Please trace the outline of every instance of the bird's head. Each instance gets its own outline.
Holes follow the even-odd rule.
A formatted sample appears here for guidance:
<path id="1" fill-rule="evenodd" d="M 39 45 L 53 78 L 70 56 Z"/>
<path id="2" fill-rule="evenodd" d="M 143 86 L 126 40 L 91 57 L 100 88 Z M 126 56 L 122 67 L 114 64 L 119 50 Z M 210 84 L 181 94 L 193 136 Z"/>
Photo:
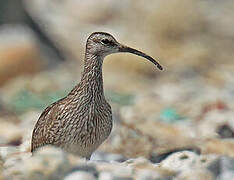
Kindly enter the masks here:
<path id="1" fill-rule="evenodd" d="M 146 58 L 158 67 L 158 69 L 163 70 L 162 66 L 155 60 L 150 56 L 142 52 L 124 45 L 123 45 L 116 41 L 116 40 L 113 36 L 108 33 L 104 32 L 93 32 L 88 38 L 86 46 L 86 50 L 88 53 L 103 57 L 104 57 L 110 54 L 122 52 L 126 52 L 130 53 Z"/>

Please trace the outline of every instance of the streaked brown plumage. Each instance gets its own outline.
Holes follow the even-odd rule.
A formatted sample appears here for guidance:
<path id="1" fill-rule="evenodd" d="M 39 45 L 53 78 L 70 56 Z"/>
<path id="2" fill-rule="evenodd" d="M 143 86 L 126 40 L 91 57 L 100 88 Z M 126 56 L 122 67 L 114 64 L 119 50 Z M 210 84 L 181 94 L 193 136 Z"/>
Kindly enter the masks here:
<path id="1" fill-rule="evenodd" d="M 38 148 L 45 145 L 54 145 L 63 148 L 64 150 L 89 159 L 91 155 L 110 134 L 112 127 L 112 116 L 111 107 L 107 102 L 104 97 L 102 73 L 102 66 L 104 57 L 112 53 L 125 52 L 129 52 L 146 58 L 156 65 L 162 71 L 162 67 L 153 58 L 141 52 L 123 45 L 117 42 L 114 37 L 107 33 L 101 32 L 96 32 L 91 34 L 88 38 L 86 45 L 84 68 L 81 79 L 81 82 L 77 85 L 74 88 L 68 95 L 47 107 L 41 115 L 34 128 L 32 136 L 31 149 L 32 152 Z"/>

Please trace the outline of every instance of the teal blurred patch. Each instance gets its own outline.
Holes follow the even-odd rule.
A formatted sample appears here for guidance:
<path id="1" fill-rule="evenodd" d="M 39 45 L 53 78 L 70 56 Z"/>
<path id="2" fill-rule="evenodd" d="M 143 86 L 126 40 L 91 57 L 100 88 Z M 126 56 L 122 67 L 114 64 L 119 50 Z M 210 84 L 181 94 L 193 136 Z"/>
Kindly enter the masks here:
<path id="1" fill-rule="evenodd" d="M 106 91 L 105 95 L 107 99 L 111 101 L 113 103 L 115 103 L 121 106 L 125 106 L 134 104 L 135 96 L 133 94 L 117 93 L 119 92 L 110 91 Z"/>
<path id="2" fill-rule="evenodd" d="M 53 92 L 46 92 L 39 94 L 34 93 L 26 89 L 22 89 L 13 96 L 9 100 L 7 104 L 8 108 L 12 110 L 17 113 L 22 113 L 27 111 L 31 109 L 37 109 L 42 110 L 48 106 L 49 105 L 66 96 L 70 91 L 70 89 L 60 90 Z M 131 94 L 118 93 L 111 91 L 107 91 L 105 95 L 112 103 L 115 103 L 121 106 L 130 105 L 134 103 L 135 96 Z"/>
<path id="3" fill-rule="evenodd" d="M 170 108 L 166 108 L 161 111 L 160 115 L 160 119 L 165 122 L 170 123 L 174 123 L 180 120 L 184 120 L 186 118 L 177 113 L 176 109 L 172 108 L 168 107 Z"/>
<path id="4" fill-rule="evenodd" d="M 40 110 L 45 108 L 50 104 L 58 100 L 63 97 L 67 94 L 67 90 L 53 92 L 38 94 L 36 94 L 32 92 L 25 89 L 23 89 L 15 94 L 9 101 L 8 104 L 7 102 L 9 108 L 18 113 L 21 113 L 29 110 L 30 109 L 40 109 Z"/>

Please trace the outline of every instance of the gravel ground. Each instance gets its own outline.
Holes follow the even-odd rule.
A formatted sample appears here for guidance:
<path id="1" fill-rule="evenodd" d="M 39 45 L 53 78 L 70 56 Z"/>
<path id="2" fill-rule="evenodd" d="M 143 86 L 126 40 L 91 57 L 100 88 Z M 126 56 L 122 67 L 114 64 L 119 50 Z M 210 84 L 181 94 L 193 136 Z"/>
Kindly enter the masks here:
<path id="1" fill-rule="evenodd" d="M 28 11 L 35 21 L 40 23 L 42 29 L 65 55 L 64 63 L 58 63 L 46 50 L 36 32 L 24 25 L 0 25 L 0 180 L 52 179 L 125 180 L 173 180 L 234 180 L 234 95 L 233 36 L 233 8 L 234 4 L 231 0 L 221 1 L 174 0 L 169 2 L 162 0 L 146 2 L 129 0 L 123 3 L 112 0 L 102 0 L 102 7 L 99 1 L 60 1 L 36 0 L 32 1 L 24 0 Z M 31 132 L 42 111 L 50 104 L 65 96 L 79 81 L 82 68 L 83 53 L 87 36 L 94 31 L 107 31 L 114 35 L 120 42 L 143 51 L 158 59 L 165 71 L 160 72 L 150 63 L 132 55 L 117 54 L 106 58 L 104 64 L 104 84 L 106 100 L 112 105 L 114 126 L 111 135 L 98 149 L 92 156 L 90 161 L 74 156 L 54 147 L 45 147 L 39 150 L 32 156 L 30 152 Z"/>

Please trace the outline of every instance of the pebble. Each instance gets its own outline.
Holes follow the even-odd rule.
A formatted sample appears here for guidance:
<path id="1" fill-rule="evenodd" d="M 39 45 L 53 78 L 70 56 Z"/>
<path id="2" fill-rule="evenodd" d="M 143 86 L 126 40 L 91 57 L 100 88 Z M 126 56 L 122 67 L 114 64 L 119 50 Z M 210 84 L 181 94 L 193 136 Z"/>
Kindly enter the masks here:
<path id="1" fill-rule="evenodd" d="M 1 122 L 0 131 L 0 144 L 8 144 L 12 142 L 21 141 L 22 137 L 22 129 L 18 127 L 20 125 L 16 124 L 10 122 L 4 121 L 6 122 Z"/>
<path id="2" fill-rule="evenodd" d="M 133 173 L 133 169 L 130 167 L 125 165 L 125 163 L 111 162 L 96 162 L 97 169 L 102 172 L 111 172 L 113 176 L 124 177 L 131 177 Z"/>
<path id="3" fill-rule="evenodd" d="M 234 176 L 234 158 L 231 158 L 224 156 L 221 157 L 211 163 L 208 167 L 209 170 L 214 174 L 217 179 L 221 180 L 225 180 L 229 179 L 232 180 Z"/>
<path id="4" fill-rule="evenodd" d="M 3 159 L 7 159 L 9 155 L 16 153 L 20 151 L 18 147 L 16 146 L 4 146 L 0 147 L 0 155 Z"/>
<path id="5" fill-rule="evenodd" d="M 177 176 L 177 180 L 198 180 L 199 177 L 199 180 L 215 180 L 215 179 L 212 173 L 209 171 L 205 169 L 189 169 L 191 170 L 187 170 L 181 173 Z"/>
<path id="6" fill-rule="evenodd" d="M 182 152 L 178 152 L 174 153 L 169 156 L 164 160 L 160 163 L 156 165 L 177 173 L 184 171 L 185 171 L 196 168 L 206 167 L 210 162 L 216 158 L 216 156 L 202 156 L 190 151 L 180 151 Z"/>
<path id="7" fill-rule="evenodd" d="M 3 180 L 3 174 L 2 176 L 4 168 L 3 167 L 4 161 L 2 157 L 1 156 L 0 154 L 0 180 Z"/>
<path id="8" fill-rule="evenodd" d="M 114 180 L 133 180 L 133 178 L 129 177 L 114 177 Z"/>
<path id="9" fill-rule="evenodd" d="M 92 161 L 106 161 L 108 162 L 113 161 L 122 162 L 126 160 L 126 159 L 123 155 L 119 154 L 108 153 L 97 151 L 99 152 L 94 152 L 91 158 Z"/>
<path id="10" fill-rule="evenodd" d="M 22 172 L 26 178 L 31 179 L 62 179 L 67 172 L 71 169 L 71 165 L 69 162 L 67 155 L 61 149 L 49 146 L 47 146 L 37 150 L 33 155 L 33 156 L 23 161 L 23 164 L 17 164 L 21 166 L 22 166 Z"/>
<path id="11" fill-rule="evenodd" d="M 99 176 L 99 179 L 97 180 L 114 180 L 114 175 L 113 177 L 112 173 L 108 172 L 101 172 Z"/>
<path id="12" fill-rule="evenodd" d="M 64 180 L 97 180 L 93 175 L 87 172 L 81 171 L 76 171 L 78 172 L 73 172 L 65 177 Z"/>
<path id="13" fill-rule="evenodd" d="M 147 159 L 142 157 L 130 159 L 123 162 L 111 161 L 110 162 L 104 161 L 95 161 L 97 160 L 86 161 L 82 158 L 77 157 L 71 154 L 68 154 L 61 149 L 49 146 L 45 146 L 34 153 L 32 157 L 30 153 L 14 155 L 10 157 L 5 156 L 5 158 L 3 166 L 5 170 L 3 174 L 5 179 L 43 179 L 47 180 L 54 179 L 76 180 L 76 179 L 99 180 L 147 180 L 152 179 L 167 180 L 171 180 L 175 178 L 179 180 L 195 180 L 198 176 L 200 180 L 212 180 L 215 178 L 222 180 L 230 179 L 234 174 L 234 159 L 226 156 L 220 157 L 217 155 L 200 155 L 190 151 L 182 151 L 173 153 L 159 163 L 152 163 Z M 0 173 L 1 171 L 1 163 L 0 165 Z"/>
<path id="14" fill-rule="evenodd" d="M 156 179 L 161 177 L 161 175 L 155 171 L 151 170 L 149 170 L 145 169 L 147 170 L 138 171 L 135 176 L 135 179 L 138 180 L 143 180 Z"/>
<path id="15" fill-rule="evenodd" d="M 234 113 L 231 111 L 225 110 L 227 111 L 212 110 L 214 111 L 209 112 L 205 114 L 202 120 L 197 123 L 197 133 L 198 133 L 200 137 L 207 138 L 218 138 L 216 137 L 225 138 L 232 138 L 232 137 L 234 133 Z M 226 128 L 226 132 L 222 132 L 225 130 Z"/>
<path id="16" fill-rule="evenodd" d="M 75 172 L 79 171 L 86 172 L 90 174 L 92 174 L 96 179 L 99 175 L 99 173 L 94 165 L 90 164 L 83 164 L 79 163 L 78 165 L 72 168 L 71 172 Z"/>

